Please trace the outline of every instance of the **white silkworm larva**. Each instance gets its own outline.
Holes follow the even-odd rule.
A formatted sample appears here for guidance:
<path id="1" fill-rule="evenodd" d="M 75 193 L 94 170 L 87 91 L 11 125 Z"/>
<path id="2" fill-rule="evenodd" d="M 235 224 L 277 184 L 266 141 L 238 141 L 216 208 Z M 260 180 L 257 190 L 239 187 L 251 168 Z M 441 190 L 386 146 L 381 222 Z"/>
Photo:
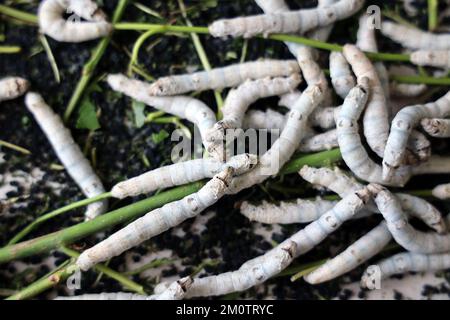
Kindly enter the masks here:
<path id="1" fill-rule="evenodd" d="M 361 287 L 371 287 L 376 276 L 381 276 L 380 280 L 385 279 L 394 274 L 400 274 L 412 271 L 413 272 L 423 272 L 443 270 L 450 268 L 450 253 L 438 254 L 431 254 L 429 255 L 406 252 L 404 253 L 397 254 L 381 261 L 374 265 L 367 268 L 361 280 Z"/>
<path id="2" fill-rule="evenodd" d="M 341 0 L 335 4 L 320 8 L 285 12 L 271 13 L 246 17 L 242 17 L 231 19 L 225 19 L 216 21 L 209 26 L 209 31 L 212 36 L 217 37 L 231 36 L 236 37 L 240 36 L 251 37 L 260 34 L 266 35 L 276 33 L 304 33 L 313 29 L 326 26 L 338 21 L 346 18 L 352 15 L 363 7 L 364 0 Z"/>
<path id="3" fill-rule="evenodd" d="M 407 142 L 413 129 L 413 128 L 417 126 L 421 119 L 428 118 L 443 118 L 450 115 L 450 90 L 448 93 L 436 101 L 425 104 L 406 107 L 399 111 L 393 120 L 391 129 L 384 154 L 383 163 L 383 180 L 390 181 L 398 170 L 404 158 Z"/>
<path id="4" fill-rule="evenodd" d="M 308 152 L 316 152 L 333 149 L 339 146 L 337 136 L 337 129 L 333 129 L 323 133 L 317 134 L 313 136 L 303 139 L 298 149 L 299 151 L 307 153 Z"/>
<path id="5" fill-rule="evenodd" d="M 390 83 L 390 92 L 392 96 L 397 97 L 416 97 L 422 94 L 427 90 L 427 86 L 423 84 L 409 84 L 399 83 L 394 81 Z M 398 75 L 402 76 L 413 75 L 417 75 L 416 70 L 412 68 L 407 66 L 402 65 L 400 66 L 391 66 L 388 71 L 389 75 Z"/>
<path id="6" fill-rule="evenodd" d="M 177 95 L 188 92 L 195 91 L 202 91 L 212 89 L 221 89 L 229 87 L 235 87 L 243 83 L 248 80 L 253 80 L 271 77 L 279 77 L 288 76 L 294 73 L 299 73 L 300 69 L 298 63 L 294 60 L 276 60 L 266 59 L 268 60 L 255 61 L 232 65 L 225 67 L 213 69 L 210 71 L 203 71 L 190 74 L 169 76 L 158 79 L 150 86 L 149 93 L 152 95 Z"/>
<path id="7" fill-rule="evenodd" d="M 214 113 L 209 107 L 199 100 L 186 96 L 162 97 L 153 96 L 149 94 L 150 89 L 150 85 L 142 81 L 130 79 L 120 74 L 115 75 L 109 75 L 107 80 L 112 89 L 155 108 L 174 115 L 192 122 L 197 126 L 200 132 L 204 146 L 208 149 L 210 144 L 206 138 L 207 132 L 216 122 L 216 118 Z"/>
<path id="8" fill-rule="evenodd" d="M 353 45 L 345 45 L 343 49 L 343 54 L 352 67 L 353 71 L 357 77 L 357 83 L 360 84 L 363 78 L 368 78 L 369 82 L 370 94 L 368 98 L 366 109 L 363 116 L 363 129 L 366 140 L 371 149 L 382 158 L 389 132 L 389 114 L 385 94 L 378 75 L 374 66 L 364 53 L 355 46 Z"/>
<path id="9" fill-rule="evenodd" d="M 111 193 L 113 197 L 122 199 L 126 197 L 148 193 L 159 189 L 172 187 L 189 183 L 212 177 L 225 169 L 226 166 L 232 167 L 236 170 L 236 174 L 250 170 L 252 166 L 256 165 L 257 161 L 257 155 L 242 154 L 232 157 L 226 164 L 212 159 L 195 159 L 166 166 L 152 170 L 117 184 L 112 188 Z"/>
<path id="10" fill-rule="evenodd" d="M 24 94 L 28 90 L 29 86 L 29 82 L 23 78 L 17 77 L 7 77 L 0 80 L 0 102 L 14 99 Z"/>
<path id="11" fill-rule="evenodd" d="M 411 226 L 406 215 L 402 209 L 400 202 L 395 196 L 386 189 L 380 185 L 370 184 L 368 188 L 374 197 L 374 200 L 377 206 L 387 223 L 388 228 L 396 242 L 409 251 L 416 253 L 441 253 L 450 251 L 450 235 L 442 235 L 435 233 L 418 231 Z"/>
<path id="12" fill-rule="evenodd" d="M 330 234 L 337 230 L 344 222 L 352 217 L 356 212 L 362 208 L 369 198 L 369 194 L 365 188 L 346 197 L 340 201 L 329 211 L 318 219 L 307 226 L 284 241 L 276 247 L 263 255 L 248 261 L 241 266 L 238 270 L 218 275 L 195 279 L 194 283 L 187 293 L 187 297 L 211 296 L 246 290 L 265 281 L 285 269 L 296 257 L 309 251 L 322 241 Z"/>
<path id="13" fill-rule="evenodd" d="M 387 37 L 399 43 L 403 46 L 412 49 L 421 50 L 419 49 L 428 50 L 450 50 L 450 34 L 435 34 L 428 32 L 426 32 L 407 26 L 388 21 L 382 22 L 380 31 Z"/>
<path id="14" fill-rule="evenodd" d="M 282 94 L 294 90 L 300 82 L 300 78 L 298 74 L 294 74 L 287 78 L 267 78 L 254 80 L 245 82 L 237 88 L 230 91 L 222 109 L 223 119 L 219 121 L 206 133 L 209 144 L 207 151 L 216 159 L 224 160 L 224 141 L 227 129 L 241 128 L 245 113 L 250 105 L 259 99 Z"/>
<path id="15" fill-rule="evenodd" d="M 43 32 L 57 41 L 66 42 L 81 42 L 94 39 L 108 35 L 112 30 L 112 25 L 106 21 L 106 16 L 98 7 L 96 3 L 91 0 L 46 0 L 41 3 L 38 12 L 38 16 L 40 28 Z M 89 21 L 74 21 L 79 18 L 66 20 L 62 17 L 68 10 Z"/>
<path id="16" fill-rule="evenodd" d="M 436 50 L 432 51 L 428 50 L 423 50 L 417 51 L 412 53 L 410 58 L 411 62 L 417 65 L 422 66 L 430 66 L 440 68 L 444 68 L 446 69 L 450 68 L 450 48 L 447 50 Z"/>
<path id="17" fill-rule="evenodd" d="M 421 131 L 413 130 L 408 140 L 405 154 L 404 158 L 402 162 L 403 165 L 412 165 L 416 166 L 429 160 L 431 156 L 431 143 Z"/>
<path id="18" fill-rule="evenodd" d="M 330 57 L 330 75 L 333 86 L 336 92 L 340 97 L 344 99 L 352 88 L 356 85 L 356 81 L 350 69 L 350 66 L 345 58 L 342 53 L 338 52 L 331 52 Z"/>
<path id="19" fill-rule="evenodd" d="M 311 284 L 316 284 L 328 281 L 338 277 L 354 269 L 380 252 L 390 241 L 392 237 L 384 221 L 383 222 L 359 239 L 341 253 L 335 257 L 308 274 L 304 276 L 305 281 Z"/>
<path id="20" fill-rule="evenodd" d="M 307 166 L 303 166 L 299 173 L 302 178 L 312 184 L 321 186 L 326 188 L 337 194 L 342 198 L 343 198 L 352 192 L 362 189 L 363 185 L 343 172 L 337 167 L 333 169 L 324 167 L 322 168 L 315 168 Z M 399 200 L 403 209 L 411 216 L 418 218 L 431 228 L 440 233 L 444 233 L 446 230 L 446 224 L 439 210 L 426 201 L 420 198 L 406 194 L 398 193 L 395 195 Z M 378 207 L 371 201 L 367 204 L 367 209 L 375 213 L 379 213 Z M 354 217 L 358 218 L 365 215 L 361 212 Z"/>
<path id="21" fill-rule="evenodd" d="M 180 200 L 169 203 L 160 208 L 153 210 L 125 227 L 91 248 L 83 252 L 79 257 L 76 264 L 83 270 L 88 270 L 94 265 L 118 255 L 131 248 L 179 224 L 187 219 L 194 217 L 216 202 L 226 193 L 235 172 L 233 168 L 227 166 L 225 169 L 216 175 L 202 187 L 199 191 Z"/>
<path id="22" fill-rule="evenodd" d="M 368 79 L 364 78 L 359 82 L 363 83 L 352 89 L 344 101 L 337 122 L 338 141 L 344 161 L 354 174 L 361 179 L 371 182 L 376 182 L 380 183 L 383 181 L 382 176 L 382 170 L 381 166 L 375 163 L 368 155 L 361 142 L 359 135 L 359 131 L 358 120 L 364 108 L 368 93 Z M 404 185 L 410 175 L 408 170 L 408 174 L 397 174 L 392 182 L 393 185 Z"/>
<path id="23" fill-rule="evenodd" d="M 443 200 L 448 199 L 450 198 L 450 183 L 446 184 L 442 184 L 437 186 L 433 188 L 432 193 L 433 196 L 435 197 Z"/>
<path id="24" fill-rule="evenodd" d="M 242 128 L 245 129 L 251 128 L 256 129 L 269 129 L 267 130 L 276 129 L 281 129 L 284 127 L 286 120 L 286 115 L 268 108 L 266 111 L 256 110 L 250 110 L 245 114 L 244 119 L 242 123 Z"/>
<path id="25" fill-rule="evenodd" d="M 431 136 L 439 138 L 446 138 L 450 137 L 450 119 L 432 119 L 426 118 L 421 120 L 421 125 L 424 131 Z"/>
<path id="26" fill-rule="evenodd" d="M 40 95 L 36 93 L 27 93 L 25 101 L 27 107 L 34 117 L 36 121 L 44 132 L 51 144 L 56 154 L 71 177 L 81 189 L 85 196 L 89 198 L 97 196 L 105 192 L 104 188 L 101 181 L 95 173 L 89 162 L 73 139 L 70 132 L 64 125 L 60 117 L 48 106 Z M 90 204 L 87 208 L 85 215 L 86 219 L 92 219 L 103 213 L 107 210 L 108 204 L 107 199 L 102 201 Z"/>
<path id="27" fill-rule="evenodd" d="M 308 118 L 312 111 L 322 102 L 323 96 L 319 86 L 308 86 L 300 98 L 287 115 L 287 122 L 279 137 L 274 143 L 270 149 L 260 157 L 258 165 L 251 171 L 232 180 L 232 185 L 228 191 L 233 194 L 262 182 L 272 175 L 276 174 L 280 169 L 291 157 L 300 144 L 306 132 Z"/>
<path id="28" fill-rule="evenodd" d="M 266 13 L 268 13 L 285 12 L 290 10 L 289 7 L 284 0 L 255 0 L 255 3 Z"/>

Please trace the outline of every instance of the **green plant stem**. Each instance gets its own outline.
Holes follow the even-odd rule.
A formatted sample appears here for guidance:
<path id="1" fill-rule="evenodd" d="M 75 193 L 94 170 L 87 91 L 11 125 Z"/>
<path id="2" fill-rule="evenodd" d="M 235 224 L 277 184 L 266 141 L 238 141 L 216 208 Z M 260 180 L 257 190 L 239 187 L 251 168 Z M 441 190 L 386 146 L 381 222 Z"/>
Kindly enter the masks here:
<path id="1" fill-rule="evenodd" d="M 30 24 L 37 25 L 38 23 L 38 19 L 36 15 L 32 14 L 3 5 L 0 5 L 0 14 L 5 15 Z"/>
<path id="2" fill-rule="evenodd" d="M 301 278 L 305 275 L 310 273 L 325 263 L 326 263 L 327 259 L 322 260 L 318 261 L 317 261 L 303 265 L 301 270 L 298 270 L 290 279 L 291 282 L 294 282 Z"/>
<path id="3" fill-rule="evenodd" d="M 437 0 L 428 0 L 428 29 L 429 31 L 433 31 L 437 28 L 438 24 L 438 11 L 439 1 Z"/>
<path id="4" fill-rule="evenodd" d="M 128 68 L 128 73 L 130 77 L 131 75 L 134 66 L 138 64 L 138 56 L 140 49 L 145 41 L 152 36 L 161 32 L 158 28 L 156 29 L 151 29 L 142 34 L 136 41 L 133 47 L 131 56 Z"/>
<path id="5" fill-rule="evenodd" d="M 3 140 L 0 140 L 0 146 L 11 149 L 26 155 L 30 155 L 31 153 L 30 151 L 24 148 L 8 142 Z"/>
<path id="6" fill-rule="evenodd" d="M 82 75 L 68 104 L 65 111 L 63 120 L 67 122 L 83 95 L 85 90 L 89 83 L 93 75 L 96 68 L 104 54 L 112 38 L 112 33 L 106 37 L 102 39 L 94 50 L 88 62 L 84 66 L 82 71 Z M 120 0 L 114 12 L 112 22 L 113 24 L 119 21 L 129 1 L 127 0 Z"/>
<path id="7" fill-rule="evenodd" d="M 149 198 L 110 212 L 102 215 L 93 220 L 81 223 L 65 229 L 46 235 L 31 240 L 0 248 L 0 263 L 4 263 L 12 260 L 19 259 L 53 250 L 63 245 L 67 245 L 95 233 L 105 230 L 121 223 L 129 221 L 167 203 L 175 201 L 180 199 L 199 190 L 206 182 L 200 181 L 163 192 Z M 282 171 L 283 174 L 298 172 L 303 165 L 320 166 L 341 160 L 339 149 L 329 151 L 321 152 L 316 154 L 302 155 L 293 159 Z M 79 207 L 79 202 L 70 205 Z"/>
<path id="8" fill-rule="evenodd" d="M 79 201 L 68 205 L 53 211 L 39 217 L 22 230 L 9 241 L 7 245 L 12 245 L 18 242 L 25 237 L 32 231 L 44 222 L 57 216 L 68 211 L 81 207 L 85 206 L 98 201 L 111 197 L 111 193 L 107 192 L 95 197 L 90 198 Z"/>
<path id="9" fill-rule="evenodd" d="M 390 80 L 396 81 L 402 83 L 413 84 L 417 84 L 438 85 L 443 85 L 447 86 L 450 85 L 450 78 L 448 77 L 442 77 L 438 78 L 422 76 L 408 76 L 392 75 Z"/>
<path id="10" fill-rule="evenodd" d="M 21 47 L 17 46 L 0 46 L 0 54 L 13 54 L 21 52 Z"/>
<path id="11" fill-rule="evenodd" d="M 129 279 L 125 276 L 118 272 L 102 264 L 97 264 L 94 268 L 97 272 L 102 273 L 109 277 L 109 278 L 113 279 L 122 284 L 123 287 L 129 290 L 137 293 L 143 295 L 147 294 L 144 289 L 143 286 Z M 77 259 L 80 254 L 76 251 L 66 247 L 62 246 L 59 250 L 70 257 Z"/>

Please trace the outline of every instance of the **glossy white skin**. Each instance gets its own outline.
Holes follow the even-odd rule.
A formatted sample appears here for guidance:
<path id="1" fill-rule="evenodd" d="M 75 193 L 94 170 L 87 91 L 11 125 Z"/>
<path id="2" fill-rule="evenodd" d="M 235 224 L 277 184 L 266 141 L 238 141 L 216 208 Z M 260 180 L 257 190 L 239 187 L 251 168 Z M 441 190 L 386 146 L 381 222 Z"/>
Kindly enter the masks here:
<path id="1" fill-rule="evenodd" d="M 396 254 L 375 264 L 378 268 L 374 269 L 372 265 L 367 269 L 362 277 L 361 282 L 361 287 L 369 287 L 373 280 L 374 271 L 375 272 L 381 271 L 381 280 L 395 274 L 400 274 L 410 272 L 423 272 L 443 270 L 450 268 L 450 253 L 438 254 L 431 254 L 429 255 L 406 252 L 404 253 Z"/>
<path id="2" fill-rule="evenodd" d="M 367 190 L 363 189 L 356 193 L 352 194 L 340 201 L 329 211 L 318 219 L 299 231 L 265 254 L 250 260 L 245 263 L 237 270 L 218 275 L 195 279 L 194 283 L 187 293 L 187 297 L 215 296 L 240 291 L 246 290 L 267 280 L 280 272 L 284 269 L 297 257 L 309 251 L 325 239 L 330 234 L 337 230 L 342 224 L 353 216 L 357 211 L 361 209 L 369 198 Z"/>
<path id="3" fill-rule="evenodd" d="M 433 50 L 435 51 L 426 50 L 416 51 L 412 53 L 410 58 L 411 62 L 417 65 L 422 66 L 429 66 L 448 69 L 450 66 L 450 48 L 447 50 Z"/>
<path id="4" fill-rule="evenodd" d="M 235 178 L 227 192 L 233 194 L 262 182 L 272 175 L 275 175 L 281 168 L 292 156 L 300 144 L 305 135 L 308 118 L 312 111 L 322 102 L 323 96 L 321 91 L 318 86 L 309 86 L 304 92 L 300 98 L 287 115 L 288 120 L 278 139 L 274 143 L 270 149 L 259 158 L 259 162 L 253 170 Z"/>
<path id="5" fill-rule="evenodd" d="M 342 0 L 334 4 L 326 7 L 285 12 L 278 12 L 252 16 L 229 19 L 218 20 L 212 23 L 209 27 L 210 34 L 215 37 L 222 37 L 229 36 L 236 37 L 243 36 L 247 38 L 260 34 L 267 35 L 275 33 L 304 33 L 311 30 L 329 25 L 335 22 L 346 18 L 352 15 L 362 7 L 364 2 L 363 0 Z"/>
<path id="6" fill-rule="evenodd" d="M 435 34 L 392 22 L 388 21 L 383 21 L 381 27 L 381 32 L 387 37 L 397 42 L 406 48 L 418 50 L 422 49 L 425 50 L 450 50 L 450 34 Z"/>
<path id="7" fill-rule="evenodd" d="M 185 295 L 187 290 L 192 286 L 193 281 L 191 277 L 185 277 L 171 284 L 160 293 L 149 296 L 142 295 L 124 292 L 110 293 L 90 294 L 86 294 L 77 296 L 67 297 L 57 297 L 53 300 L 117 300 L 115 301 L 124 300 L 179 300 L 183 299 Z"/>
<path id="8" fill-rule="evenodd" d="M 436 118 L 432 119 L 426 118 L 421 120 L 421 125 L 424 131 L 431 136 L 439 138 L 446 138 L 450 137 L 450 119 L 438 119 Z"/>
<path id="9" fill-rule="evenodd" d="M 43 0 L 39 6 L 38 15 L 39 25 L 42 32 L 56 40 L 62 42 L 72 42 L 77 43 L 91 40 L 108 35 L 112 30 L 112 25 L 107 21 L 103 12 L 97 7 L 96 3 L 90 0 Z M 69 8 L 74 13 L 89 21 L 69 21 L 62 18 Z"/>
<path id="10" fill-rule="evenodd" d="M 257 156 L 248 154 L 243 154 L 232 157 L 226 164 L 212 159 L 196 159 L 177 163 L 152 170 L 127 180 L 121 182 L 117 184 L 112 188 L 111 193 L 113 197 L 121 199 L 131 196 L 135 196 L 151 192 L 160 189 L 187 184 L 207 178 L 211 178 L 223 170 L 228 166 L 234 168 L 237 174 L 248 171 L 253 166 L 257 164 Z"/>
<path id="11" fill-rule="evenodd" d="M 61 161 L 68 173 L 80 188 L 86 197 L 91 198 L 104 193 L 105 191 L 101 181 L 94 171 L 90 164 L 72 137 L 70 132 L 64 125 L 60 117 L 48 106 L 40 95 L 36 93 L 28 93 L 25 98 L 25 102 L 28 109 L 30 111 L 48 139 L 60 161 Z M 104 200 L 88 205 L 85 215 L 86 220 L 93 219 L 107 210 L 108 204 L 108 200 Z"/>
<path id="12" fill-rule="evenodd" d="M 432 253 L 442 253 L 450 251 L 450 235 L 441 235 L 436 233 L 424 232 L 415 229 L 409 224 L 407 216 L 402 209 L 400 202 L 395 196 L 382 186 L 374 184 L 367 186 L 374 197 L 374 200 L 377 206 L 387 223 L 388 228 L 396 242 L 409 251 L 416 253 L 423 253 L 427 254 Z"/>
<path id="13" fill-rule="evenodd" d="M 29 86 L 29 82 L 25 79 L 18 77 L 7 77 L 0 79 L 0 102 L 17 98 L 22 95 L 28 90 Z"/>
<path id="14" fill-rule="evenodd" d="M 186 96 L 161 97 L 149 95 L 150 85 L 142 81 L 130 79 L 120 74 L 115 75 L 108 75 L 107 80 L 112 89 L 118 92 L 120 92 L 134 99 L 142 102 L 157 109 L 174 115 L 187 120 L 195 124 L 198 128 L 202 138 L 202 142 L 207 150 L 211 144 L 207 138 L 207 131 L 212 128 L 216 122 L 216 117 L 214 113 L 209 107 L 199 100 Z"/>
<path id="15" fill-rule="evenodd" d="M 360 84 L 363 78 L 368 78 L 370 91 L 368 98 L 366 109 L 363 116 L 363 130 L 367 143 L 374 152 L 382 158 L 389 132 L 389 115 L 385 93 L 376 70 L 372 63 L 363 52 L 353 45 L 345 45 L 343 49 L 343 53 L 345 57 L 350 64 L 357 78 L 357 83 Z"/>
<path id="16" fill-rule="evenodd" d="M 345 98 L 352 88 L 356 85 L 356 81 L 350 69 L 350 66 L 345 58 L 341 52 L 331 52 L 330 57 L 330 75 L 333 87 L 337 94 L 343 99 Z"/>
<path id="17" fill-rule="evenodd" d="M 299 171 L 300 176 L 305 180 L 314 185 L 318 185 L 326 188 L 337 194 L 342 198 L 353 192 L 361 189 L 365 186 L 358 182 L 352 177 L 349 176 L 336 167 L 332 169 L 324 167 L 322 168 L 316 168 L 305 166 Z M 429 203 L 421 198 L 401 193 L 396 193 L 395 195 L 400 202 L 403 210 L 404 210 L 411 216 L 419 219 L 440 234 L 446 232 L 446 224 L 439 210 Z M 366 206 L 368 210 L 374 213 L 379 213 L 378 207 L 371 201 Z M 364 216 L 363 212 L 356 214 L 355 218 Z"/>
<path id="18" fill-rule="evenodd" d="M 355 242 L 341 253 L 316 269 L 303 277 L 305 281 L 311 284 L 316 284 L 328 281 L 336 278 L 354 269 L 361 264 L 365 262 L 380 252 L 390 241 L 392 237 L 384 221 Z"/>
<path id="19" fill-rule="evenodd" d="M 157 79 L 149 88 L 149 94 L 158 96 L 173 95 L 177 95 L 193 91 L 201 91 L 213 89 L 220 89 L 239 86 L 248 80 L 252 80 L 261 79 L 269 77 L 280 77 L 289 76 L 300 71 L 298 64 L 295 60 L 275 60 L 267 59 L 265 60 L 247 62 L 214 69 L 207 71 L 196 72 L 191 74 L 177 75 L 170 76 Z"/>
<path id="20" fill-rule="evenodd" d="M 427 118 L 444 118 L 450 115 L 450 90 L 448 93 L 436 101 L 425 104 L 406 107 L 399 111 L 393 120 L 383 159 L 383 181 L 392 181 L 392 177 L 401 169 L 401 164 L 405 154 L 406 146 L 412 130 L 417 126 L 422 119 Z"/>
<path id="21" fill-rule="evenodd" d="M 86 271 L 96 264 L 109 259 L 120 254 L 141 243 L 175 226 L 188 219 L 196 216 L 204 210 L 218 201 L 227 191 L 236 171 L 231 167 L 227 167 L 216 175 L 202 187 L 199 191 L 180 200 L 169 203 L 160 208 L 153 210 L 142 217 L 129 224 L 106 239 L 81 254 L 76 262 L 82 271 Z"/>

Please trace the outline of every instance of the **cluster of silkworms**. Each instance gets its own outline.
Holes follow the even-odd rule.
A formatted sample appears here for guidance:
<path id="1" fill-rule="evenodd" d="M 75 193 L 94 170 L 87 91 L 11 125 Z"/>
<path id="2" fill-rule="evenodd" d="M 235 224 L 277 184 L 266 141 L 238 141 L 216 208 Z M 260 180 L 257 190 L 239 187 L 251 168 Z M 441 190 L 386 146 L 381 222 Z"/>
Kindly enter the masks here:
<path id="1" fill-rule="evenodd" d="M 295 59 L 287 60 L 262 59 L 188 74 L 166 76 L 149 83 L 117 74 L 107 75 L 107 81 L 112 90 L 164 112 L 192 122 L 199 129 L 203 145 L 207 152 L 203 158 L 188 160 L 158 168 L 118 183 L 111 190 L 112 197 L 121 199 L 206 179 L 206 184 L 197 192 L 153 210 L 82 253 L 75 264 L 84 272 L 98 263 L 108 260 L 194 217 L 224 197 L 256 185 L 277 174 L 296 151 L 315 152 L 339 147 L 343 160 L 354 178 L 340 169 L 303 167 L 298 174 L 307 182 L 336 193 L 342 200 L 302 199 L 275 204 L 267 201 L 259 204 L 246 201 L 239 204 L 240 212 L 250 220 L 270 224 L 308 223 L 303 228 L 263 255 L 247 261 L 239 269 L 221 274 L 199 278 L 186 277 L 172 283 L 160 283 L 151 297 L 124 293 L 106 293 L 73 297 L 69 299 L 132 300 L 177 299 L 222 295 L 233 292 L 246 290 L 271 278 L 286 268 L 298 257 L 313 249 L 348 220 L 379 214 L 382 220 L 377 226 L 336 256 L 304 277 L 311 284 L 328 281 L 349 272 L 378 254 L 393 240 L 407 251 L 377 263 L 383 278 L 398 273 L 444 269 L 450 267 L 450 236 L 447 232 L 450 220 L 443 217 L 440 211 L 424 199 L 403 193 L 392 193 L 387 187 L 403 187 L 413 175 L 450 173 L 450 158 L 431 154 L 431 143 L 427 137 L 450 138 L 450 90 L 435 101 L 403 107 L 397 112 L 394 107 L 395 97 L 417 98 L 427 90 L 426 86 L 391 83 L 388 76 L 415 73 L 414 68 L 386 67 L 382 62 L 372 63 L 364 51 L 378 52 L 375 29 L 369 27 L 373 18 L 363 12 L 360 17 L 356 44 L 345 44 L 341 52 L 332 52 L 329 56 L 330 82 L 320 66 L 317 51 L 296 43 L 285 43 Z M 265 13 L 259 15 L 214 21 L 208 28 L 212 37 L 251 37 L 278 33 L 295 34 L 325 41 L 336 22 L 357 14 L 364 6 L 364 0 L 319 0 L 317 8 L 291 11 L 284 0 L 254 0 Z M 112 28 L 105 15 L 92 0 L 44 0 L 39 7 L 39 23 L 41 31 L 60 42 L 81 42 L 108 35 Z M 37 93 L 27 93 L 26 105 L 45 134 L 65 168 L 87 197 L 94 197 L 105 192 L 102 183 L 60 119 Z M 410 56 L 413 65 L 450 68 L 450 35 L 429 33 L 388 21 L 383 21 L 380 33 L 412 51 Z M 234 155 L 229 152 L 226 131 L 232 129 L 280 129 L 280 134 L 267 152 L 259 155 L 245 153 Z M 223 119 L 218 119 L 210 107 L 188 93 L 230 88 L 222 109 Z M 28 89 L 28 82 L 19 78 L 0 79 L 0 101 L 15 98 Z M 272 96 L 279 96 L 279 105 L 288 110 L 249 110 L 255 101 Z M 86 219 L 92 219 L 107 211 L 108 201 L 103 200 L 87 206 Z M 435 186 L 432 192 L 439 199 L 450 199 L 450 184 Z M 63 14 L 69 8 L 86 21 L 63 20 Z M 416 229 L 409 221 L 414 218 L 420 220 L 432 230 L 426 232 Z M 362 277 L 362 286 L 369 286 L 373 278 L 373 268 L 369 268 Z M 298 87 L 304 79 L 305 85 L 301 92 Z"/>

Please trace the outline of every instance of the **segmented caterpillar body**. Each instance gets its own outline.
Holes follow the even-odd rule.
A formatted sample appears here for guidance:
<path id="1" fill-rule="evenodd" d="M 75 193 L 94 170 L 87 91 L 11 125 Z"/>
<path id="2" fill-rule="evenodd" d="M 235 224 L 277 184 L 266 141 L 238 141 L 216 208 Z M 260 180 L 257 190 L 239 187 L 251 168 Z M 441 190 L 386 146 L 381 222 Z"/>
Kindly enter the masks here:
<path id="1" fill-rule="evenodd" d="M 38 13 L 39 25 L 42 32 L 56 40 L 62 42 L 81 42 L 94 39 L 108 35 L 112 30 L 112 25 L 106 21 L 106 16 L 98 7 L 96 3 L 91 0 L 45 0 L 40 3 Z M 76 21 L 77 18 L 70 20 L 66 20 L 62 17 L 70 11 L 88 21 Z"/>
<path id="2" fill-rule="evenodd" d="M 421 125 L 424 131 L 431 136 L 439 138 L 446 138 L 450 137 L 450 120 L 448 119 L 438 119 L 436 118 L 432 119 L 426 118 L 421 120 Z"/>
<path id="3" fill-rule="evenodd" d="M 84 194 L 89 198 L 99 195 L 105 192 L 104 188 L 101 181 L 95 173 L 89 162 L 85 157 L 79 147 L 73 139 L 70 132 L 64 125 L 60 117 L 48 106 L 40 95 L 36 93 L 28 93 L 25 100 L 27 107 L 34 117 L 36 121 L 44 132 L 51 144 L 56 154 L 71 177 L 81 189 Z M 108 203 L 106 199 L 92 204 L 87 207 L 85 214 L 86 219 L 92 219 L 103 213 L 107 210 Z"/>
<path id="4" fill-rule="evenodd" d="M 357 84 L 350 69 L 350 66 L 345 58 L 342 53 L 338 52 L 332 52 L 330 55 L 330 75 L 333 86 L 334 89 L 339 96 L 344 99 L 352 88 Z"/>
<path id="5" fill-rule="evenodd" d="M 434 51 L 426 50 L 416 51 L 411 54 L 410 58 L 411 62 L 417 65 L 422 66 L 429 66 L 448 69 L 450 66 L 450 48 L 447 50 L 432 50 Z"/>
<path id="6" fill-rule="evenodd" d="M 24 94 L 28 90 L 29 86 L 29 82 L 25 79 L 18 77 L 6 77 L 0 80 L 0 102 L 14 99 Z"/>
<path id="7" fill-rule="evenodd" d="M 191 74 L 179 75 L 175 75 L 158 79 L 149 87 L 149 94 L 161 96 L 168 95 L 177 95 L 193 91 L 202 91 L 212 89 L 221 89 L 229 87 L 235 87 L 243 83 L 248 80 L 252 80 L 261 79 L 269 77 L 280 77 L 289 76 L 300 71 L 298 64 L 295 60 L 276 60 L 266 59 L 266 60 L 247 62 L 214 69 L 207 71 L 196 72 Z"/>
<path id="8" fill-rule="evenodd" d="M 344 19 L 352 15 L 362 7 L 364 2 L 363 0 L 342 0 L 334 4 L 320 8 L 302 10 L 285 12 L 278 12 L 239 18 L 218 20 L 213 23 L 209 26 L 209 31 L 212 36 L 217 37 L 231 36 L 234 37 L 243 36 L 247 38 L 260 34 L 266 35 L 276 33 L 299 33 L 301 34 L 319 27 L 323 27 L 331 24 L 339 20 Z"/>

